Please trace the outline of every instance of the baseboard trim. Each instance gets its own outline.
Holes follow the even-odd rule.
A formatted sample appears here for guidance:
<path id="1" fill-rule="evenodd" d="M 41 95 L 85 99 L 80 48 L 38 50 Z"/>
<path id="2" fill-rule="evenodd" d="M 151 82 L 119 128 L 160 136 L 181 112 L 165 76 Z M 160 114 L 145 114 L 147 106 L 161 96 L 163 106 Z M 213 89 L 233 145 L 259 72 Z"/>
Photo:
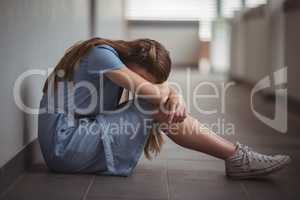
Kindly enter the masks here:
<path id="1" fill-rule="evenodd" d="M 29 169 L 32 164 L 33 155 L 35 154 L 37 149 L 39 149 L 38 139 L 35 139 L 23 149 L 7 163 L 2 167 L 0 169 L 0 198 L 3 194 L 9 187 L 11 185 L 16 181 L 18 177 L 22 175 L 25 171 Z"/>

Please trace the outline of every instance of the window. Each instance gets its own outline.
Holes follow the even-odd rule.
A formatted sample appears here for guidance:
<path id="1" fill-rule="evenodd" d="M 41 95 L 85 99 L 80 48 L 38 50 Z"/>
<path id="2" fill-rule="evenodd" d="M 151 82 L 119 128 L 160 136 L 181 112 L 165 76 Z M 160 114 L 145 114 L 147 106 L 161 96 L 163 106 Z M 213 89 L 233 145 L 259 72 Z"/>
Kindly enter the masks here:
<path id="1" fill-rule="evenodd" d="M 125 15 L 126 19 L 131 20 L 187 20 L 206 21 L 210 21 L 216 17 L 217 13 L 217 0 L 126 0 L 125 7 Z M 242 9 L 243 5 L 243 0 L 221 0 L 221 11 L 224 17 L 229 18 L 234 17 L 234 12 Z M 266 4 L 268 0 L 245 0 L 246 7 L 250 8 L 258 6 L 262 4 Z"/>
<path id="2" fill-rule="evenodd" d="M 256 7 L 260 5 L 268 3 L 267 2 L 267 0 L 247 0 L 246 3 L 246 7 L 251 8 Z"/>
<path id="3" fill-rule="evenodd" d="M 234 16 L 234 12 L 240 10 L 242 7 L 242 1 L 240 0 L 223 0 L 221 6 L 222 4 L 222 10 L 221 8 L 223 16 L 227 18 L 230 18 Z"/>
<path id="4" fill-rule="evenodd" d="M 199 38 L 203 41 L 210 41 L 212 36 L 212 25 L 211 21 L 202 21 L 200 22 L 199 31 Z"/>
<path id="5" fill-rule="evenodd" d="M 126 19 L 131 20 L 193 20 L 200 21 L 202 20 L 206 21 L 210 21 L 216 17 L 216 0 L 126 0 L 125 9 L 125 15 Z"/>

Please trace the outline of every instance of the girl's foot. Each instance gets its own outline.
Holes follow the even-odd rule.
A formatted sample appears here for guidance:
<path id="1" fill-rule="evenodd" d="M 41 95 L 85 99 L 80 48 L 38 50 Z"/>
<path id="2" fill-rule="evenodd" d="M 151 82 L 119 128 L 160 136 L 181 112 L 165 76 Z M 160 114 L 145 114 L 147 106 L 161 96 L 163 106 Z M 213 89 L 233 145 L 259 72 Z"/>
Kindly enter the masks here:
<path id="1" fill-rule="evenodd" d="M 252 151 L 249 147 L 241 145 L 242 144 L 237 143 L 237 147 L 236 151 L 234 155 L 225 160 L 226 171 L 226 175 L 231 178 L 240 179 L 247 179 L 260 177 L 265 176 L 281 169 L 285 166 L 291 162 L 291 157 L 284 155 L 279 155 L 271 156 L 265 155 Z"/>

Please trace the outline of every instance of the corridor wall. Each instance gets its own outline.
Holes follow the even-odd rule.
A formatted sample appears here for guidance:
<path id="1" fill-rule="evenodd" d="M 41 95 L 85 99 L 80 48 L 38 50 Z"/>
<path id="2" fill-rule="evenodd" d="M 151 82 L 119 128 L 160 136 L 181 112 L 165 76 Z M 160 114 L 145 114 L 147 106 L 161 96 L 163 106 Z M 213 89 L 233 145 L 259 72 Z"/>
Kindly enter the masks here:
<path id="1" fill-rule="evenodd" d="M 293 4 L 288 7 L 286 5 L 285 12 L 285 39 L 286 37 L 285 44 L 285 61 L 286 65 L 288 68 L 288 90 L 290 98 L 299 102 L 300 102 L 300 84 L 299 80 L 300 70 L 300 60 L 299 56 L 300 48 L 300 26 L 299 28 L 300 20 L 300 2 L 298 1 L 294 1 L 295 5 Z"/>
<path id="2" fill-rule="evenodd" d="M 234 77 L 238 79 L 253 83 L 257 82 L 268 73 L 269 65 L 269 24 L 266 12 L 266 6 L 262 6 L 257 8 L 256 8 L 239 13 L 231 22 L 231 30 L 232 34 L 231 39 L 231 65 L 230 74 Z"/>
<path id="3" fill-rule="evenodd" d="M 267 6 L 265 6 L 263 15 L 259 16 L 254 14 L 255 9 L 242 12 L 240 15 L 235 16 L 231 23 L 232 34 L 231 47 L 231 65 L 230 74 L 235 78 L 249 82 L 253 85 L 263 77 L 269 75 L 281 68 L 287 67 L 288 71 L 288 94 L 290 98 L 299 102 L 300 102 L 300 87 L 298 74 L 300 74 L 299 62 L 300 42 L 300 30 L 299 26 L 300 20 L 300 2 L 296 0 L 279 0 L 275 1 L 269 1 Z"/>
<path id="4" fill-rule="evenodd" d="M 36 115 L 32 115 L 24 114 L 16 105 L 14 101 L 13 88 L 16 79 L 24 72 L 31 69 L 45 70 L 54 66 L 67 48 L 76 41 L 89 38 L 90 30 L 90 16 L 89 12 L 90 6 L 90 1 L 82 0 L 53 0 L 49 1 L 31 0 L 22 1 L 14 0 L 0 0 L 0 92 L 0 108 L 1 112 L 0 119 L 0 125 L 1 129 L 0 136 L 0 168 L 11 159 L 29 143 L 37 137 L 37 119 Z M 42 94 L 42 84 L 46 77 L 36 75 L 28 78 L 21 85 L 21 98 L 27 106 L 37 107 Z"/>

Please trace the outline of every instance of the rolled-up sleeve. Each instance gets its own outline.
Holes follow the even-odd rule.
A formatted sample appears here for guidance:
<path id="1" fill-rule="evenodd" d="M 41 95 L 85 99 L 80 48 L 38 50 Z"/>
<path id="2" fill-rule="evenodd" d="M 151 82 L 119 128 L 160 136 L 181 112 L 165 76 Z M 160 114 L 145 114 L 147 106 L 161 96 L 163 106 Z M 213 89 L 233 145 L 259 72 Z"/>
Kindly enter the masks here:
<path id="1" fill-rule="evenodd" d="M 124 67 L 125 67 L 125 65 L 120 59 L 118 54 L 115 49 L 107 45 L 100 45 L 91 49 L 88 55 L 88 72 L 91 73 L 100 73 L 98 74 L 104 73 L 108 71 L 120 69 Z"/>

